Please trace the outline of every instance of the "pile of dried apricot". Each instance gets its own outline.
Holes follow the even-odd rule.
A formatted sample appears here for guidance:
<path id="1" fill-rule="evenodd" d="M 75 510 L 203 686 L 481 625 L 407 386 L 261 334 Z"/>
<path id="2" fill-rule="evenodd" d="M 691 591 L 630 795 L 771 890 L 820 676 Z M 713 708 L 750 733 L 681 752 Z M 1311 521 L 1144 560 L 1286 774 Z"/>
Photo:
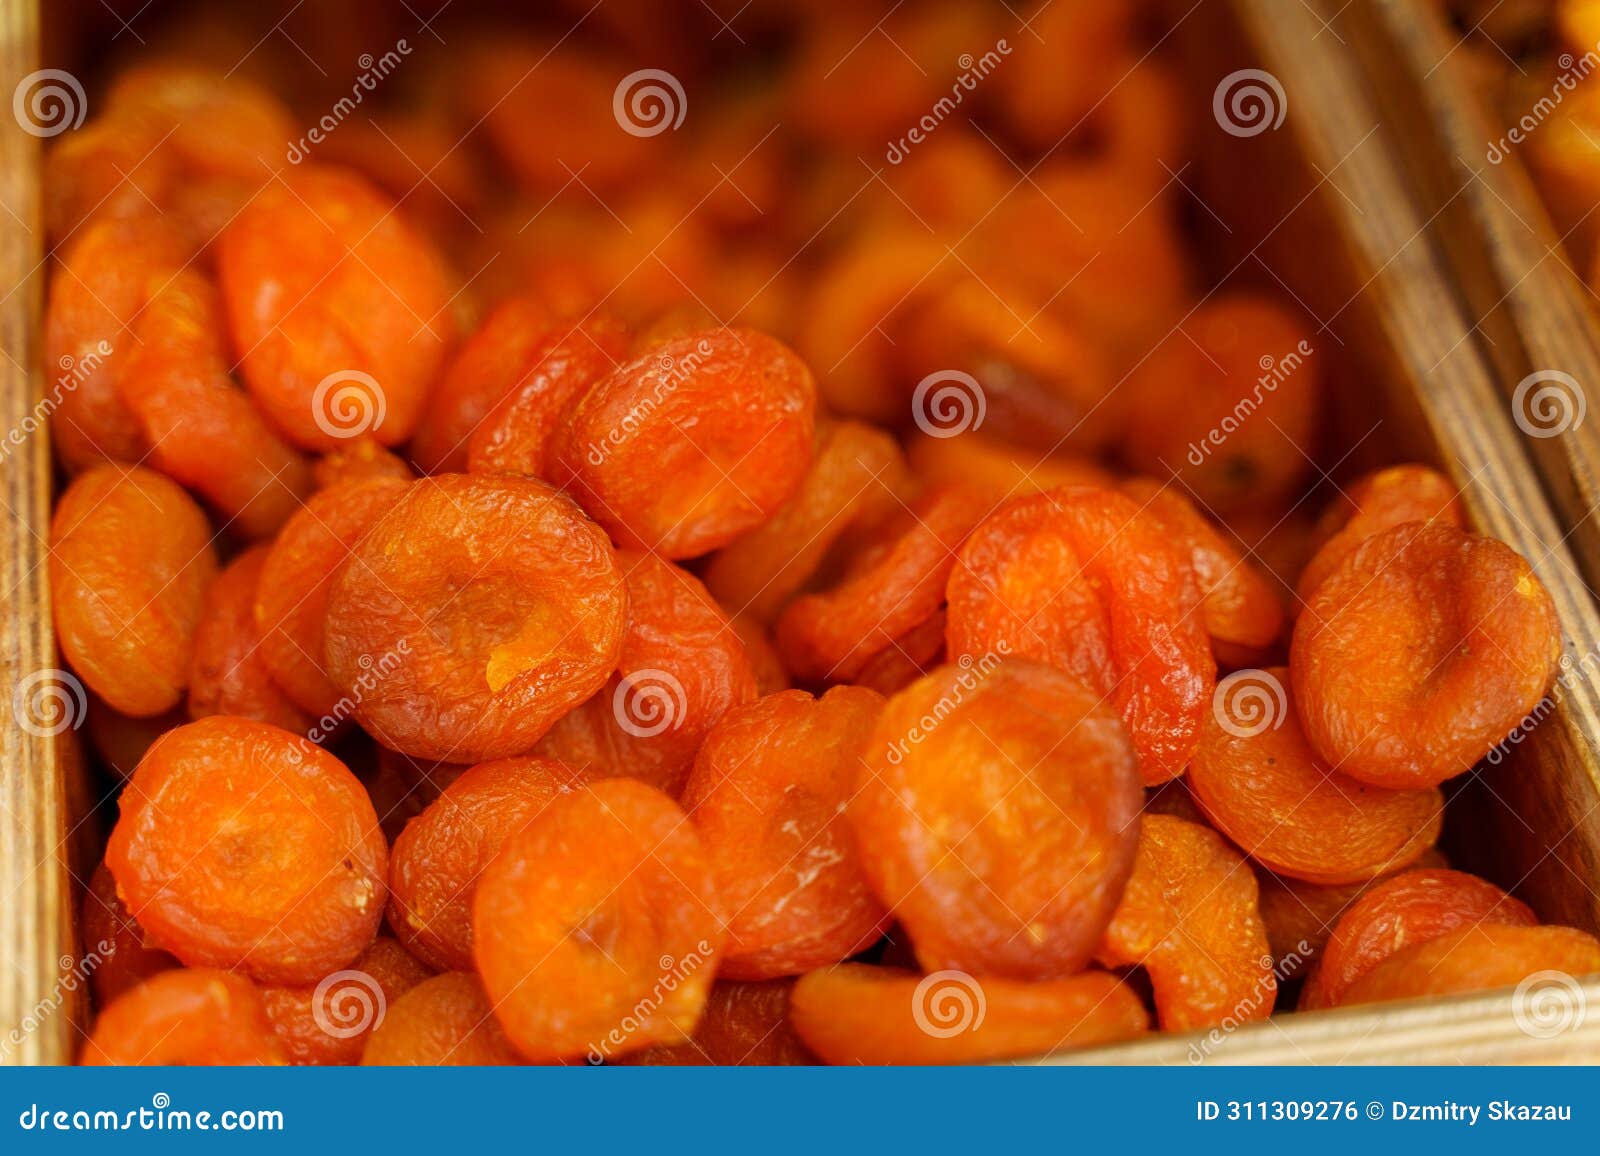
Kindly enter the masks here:
<path id="1" fill-rule="evenodd" d="M 91 697 L 89 739 L 121 783 L 109 842 L 83 893 L 82 938 L 101 949 L 85 1063 L 926 1063 L 1036 1056 L 1168 1030 L 1230 1028 L 1296 1005 L 1318 1008 L 1512 983 L 1539 969 L 1600 970 L 1600 943 L 1444 861 L 1444 791 L 1538 712 L 1558 670 L 1561 625 L 1534 569 L 1508 546 L 1471 532 L 1452 480 L 1423 465 L 1396 466 L 1311 494 L 1322 444 L 1324 356 L 1296 308 L 1244 287 L 1199 294 L 1174 181 L 1188 148 L 1183 95 L 1133 2 L 1043 5 L 1024 35 L 998 5 L 756 6 L 748 20 L 785 53 L 759 84 L 629 5 L 571 38 L 503 34 L 408 63 L 370 113 L 282 156 L 320 97 L 268 49 L 234 76 L 223 37 L 189 37 L 189 62 L 132 69 L 50 154 L 48 359 L 81 367 L 51 419 L 62 483 L 49 538 L 52 608 L 64 661 Z M 616 81 L 657 52 L 693 95 L 684 126 L 653 131 Z M 904 136 L 956 84 L 960 50 L 993 43 L 968 115 Z M 996 139 L 1039 160 L 1019 183 Z M 857 162 L 889 141 L 890 168 Z"/>

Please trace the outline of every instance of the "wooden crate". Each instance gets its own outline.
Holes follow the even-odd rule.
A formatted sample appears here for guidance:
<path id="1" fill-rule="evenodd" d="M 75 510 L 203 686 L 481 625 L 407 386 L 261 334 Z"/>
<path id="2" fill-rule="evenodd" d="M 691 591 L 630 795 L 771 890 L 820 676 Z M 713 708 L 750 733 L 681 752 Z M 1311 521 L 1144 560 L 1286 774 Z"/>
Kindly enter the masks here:
<path id="1" fill-rule="evenodd" d="M 1195 217 L 1215 282 L 1252 283 L 1296 299 L 1319 324 L 1314 341 L 1334 398 L 1329 427 L 1340 448 L 1335 478 L 1386 460 L 1430 460 L 1457 481 L 1473 522 L 1528 555 L 1555 598 L 1573 658 L 1600 653 L 1600 617 L 1503 400 L 1504 368 L 1493 359 L 1435 249 L 1434 224 L 1410 194 L 1392 130 L 1379 113 L 1381 94 L 1343 39 L 1352 27 L 1375 28 L 1372 11 L 1340 14 L 1334 0 L 1206 0 L 1182 4 L 1171 40 L 1196 94 L 1198 163 L 1173 176 L 1195 194 Z M 1498 766 L 1481 768 L 1455 791 L 1448 833 L 1452 858 L 1514 890 L 1548 919 L 1600 931 L 1600 763 L 1600 694 L 1584 666 L 1568 679 L 1552 714 Z M 1519 1029 L 1511 992 L 1499 991 L 1446 1000 L 1287 1016 L 1231 1032 L 1219 1044 L 1204 1036 L 1164 1036 L 1069 1057 L 1083 1063 L 1600 1061 L 1600 1014 L 1549 1039 Z M 0 944 L 9 965 L 0 974 L 0 1029 L 21 1021 L 53 996 L 73 947 L 72 882 L 86 878 L 93 859 L 72 840 L 84 781 L 67 735 L 55 741 L 9 726 L 0 742 Z M 10 681 L 56 664 L 43 566 L 50 477 L 45 437 L 38 435 L 4 460 L 0 560 L 10 597 L 0 616 L 0 663 Z M 0 136 L 0 195 L 14 220 L 2 221 L 7 295 L 0 317 L 6 353 L 2 419 L 11 428 L 24 420 L 46 387 L 38 353 L 42 231 L 39 221 L 38 140 L 10 130 Z M 1280 125 L 1245 137 L 1224 132 L 1206 107 L 1219 82 L 1239 69 L 1262 69 L 1281 90 L 1286 115 Z M 7 92 L 36 68 L 67 63 L 57 51 L 41 62 L 35 4 L 0 0 L 0 78 Z M 6 1062 L 65 1063 L 77 1048 L 81 1009 L 71 994 L 4 1056 Z M 1584 993 L 1600 1002 L 1600 980 L 1591 980 Z"/>

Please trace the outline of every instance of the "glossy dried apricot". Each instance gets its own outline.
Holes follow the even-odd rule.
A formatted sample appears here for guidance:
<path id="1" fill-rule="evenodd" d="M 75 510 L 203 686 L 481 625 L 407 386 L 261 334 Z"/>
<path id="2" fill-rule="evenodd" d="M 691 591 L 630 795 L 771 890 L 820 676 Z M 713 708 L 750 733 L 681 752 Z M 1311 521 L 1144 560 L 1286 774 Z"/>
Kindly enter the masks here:
<path id="1" fill-rule="evenodd" d="M 410 438 L 454 332 L 450 287 L 440 256 L 395 213 L 393 204 L 358 175 L 348 170 L 304 166 L 285 172 L 245 206 L 219 239 L 218 270 L 229 322 L 245 382 L 259 406 L 290 441 L 307 449 L 329 449 L 348 436 L 367 433 L 389 446 Z"/>
<path id="2" fill-rule="evenodd" d="M 121 714 L 137 717 L 156 716 L 179 704 L 187 684 L 205 593 L 217 570 L 211 528 L 203 512 L 179 485 L 147 469 L 109 464 L 83 472 L 58 499 L 51 525 L 49 574 L 56 635 L 63 654 L 87 686 Z"/>
<path id="3" fill-rule="evenodd" d="M 692 1043 L 714 1063 L 733 1066 L 803 1065 L 816 1062 L 813 1056 L 795 1034 L 788 1020 L 794 983 L 788 979 L 759 982 L 718 981 L 713 987 Z"/>
<path id="4" fill-rule="evenodd" d="M 1097 953 L 1098 961 L 1108 966 L 1143 966 L 1153 983 L 1158 1020 L 1164 1030 L 1179 1031 L 1266 1019 L 1273 1011 L 1277 990 L 1273 956 L 1259 911 L 1257 882 L 1243 858 L 1208 827 L 1170 816 L 1146 814 L 1141 821 L 1137 856 L 1132 875 Z"/>
<path id="5" fill-rule="evenodd" d="M 273 679 L 261 647 L 261 637 L 254 611 L 269 547 L 261 545 L 244 552 L 227 565 L 208 588 L 195 634 L 193 658 L 190 671 L 187 709 L 191 721 L 213 715 L 230 715 L 268 723 L 296 733 L 305 733 L 314 721 L 294 704 Z"/>
<path id="6" fill-rule="evenodd" d="M 990 489 L 998 499 L 1072 486 L 1114 487 L 1114 480 L 1110 472 L 1086 457 L 1048 454 L 1011 445 L 971 429 L 953 437 L 918 433 L 908 438 L 906 455 L 918 479 L 930 485 L 958 483 Z"/>
<path id="7" fill-rule="evenodd" d="M 729 709 L 757 698 L 755 677 L 739 637 L 725 614 L 696 577 L 653 554 L 622 550 L 616 555 L 628 591 L 628 617 L 616 671 L 597 694 L 558 719 L 534 751 L 605 777 L 625 775 L 644 781 L 676 797 L 705 736 Z"/>
<path id="8" fill-rule="evenodd" d="M 946 662 L 947 615 L 940 611 L 892 641 L 890 645 L 872 657 L 854 677 L 854 684 L 872 689 L 886 696 L 896 693 Z"/>
<path id="9" fill-rule="evenodd" d="M 356 546 L 328 587 L 325 639 L 328 676 L 351 700 L 355 717 L 382 744 L 418 758 L 459 762 L 485 761 L 528 751 L 560 716 L 599 690 L 618 662 L 626 623 L 627 593 L 611 544 L 571 501 L 537 480 L 512 477 L 446 474 L 414 482 Z"/>
<path id="10" fill-rule="evenodd" d="M 387 850 L 365 790 L 343 764 L 305 739 L 263 723 L 214 716 L 170 731 L 153 745 L 119 798 L 120 813 L 105 858 L 130 911 L 155 942 L 192 966 L 235 967 L 265 982 L 310 983 L 351 962 L 371 943 L 381 919 L 386 894 Z"/>
<path id="11" fill-rule="evenodd" d="M 393 938 L 380 935 L 349 967 L 327 975 L 313 985 L 262 987 L 261 992 L 268 1018 L 291 1064 L 350 1065 L 360 1062 L 364 1046 L 373 1029 L 385 1019 L 388 1007 L 406 992 L 431 976 L 432 970 L 411 955 Z"/>
<path id="12" fill-rule="evenodd" d="M 723 545 L 775 515 L 800 487 L 811 461 L 815 400 L 811 372 L 790 349 L 769 336 L 747 329 L 713 329 L 671 340 L 620 366 L 588 390 L 571 407 L 553 445 L 551 480 L 572 490 L 589 511 L 621 544 L 651 549 L 673 559 L 694 557 Z"/>
<path id="13" fill-rule="evenodd" d="M 719 961 L 722 932 L 709 856 L 685 813 L 669 797 L 637 781 L 613 778 L 558 800 L 506 844 L 480 878 L 473 914 L 476 963 L 498 1019 L 522 1055 L 533 1062 L 617 1056 L 655 1044 L 683 1042 L 696 1027 Z"/>
<path id="14" fill-rule="evenodd" d="M 1133 746 L 1120 722 L 1093 692 L 1068 674 L 1031 662 L 984 663 L 946 666 L 890 699 L 866 747 L 864 770 L 848 811 L 868 880 L 913 940 L 919 962 L 928 971 L 952 968 L 1018 980 L 1066 977 L 1086 964 L 1111 918 L 1133 866 L 1142 793 Z"/>
<path id="15" fill-rule="evenodd" d="M 1128 498 L 1111 490 L 1065 489 L 1014 499 L 983 521 L 962 548 L 948 585 L 948 649 L 953 658 L 998 654 L 1046 662 L 1079 677 L 1118 709 L 1137 749 L 1145 782 L 1153 785 L 1181 774 L 1194 748 L 1213 690 L 1215 667 L 1199 609 L 1201 595 L 1189 559 L 1163 525 Z"/>
<path id="16" fill-rule="evenodd" d="M 1519 984 L 1545 972 L 1562 973 L 1568 980 L 1600 971 L 1600 941 L 1578 929 L 1559 926 L 1521 926 L 1486 923 L 1453 931 L 1409 946 L 1390 955 L 1345 990 L 1341 1006 L 1392 1000 L 1442 996 Z M 1567 990 L 1567 1015 L 1571 1015 L 1573 995 Z"/>
<path id="17" fill-rule="evenodd" d="M 535 298 L 517 297 L 496 306 L 455 354 L 430 396 L 424 418 L 410 447 L 413 459 L 427 472 L 466 470 L 470 444 L 477 447 L 474 469 L 485 472 L 519 472 L 537 476 L 543 472 L 543 450 L 563 409 L 578 393 L 615 368 L 628 349 L 628 331 L 619 321 L 602 316 L 575 322 L 559 318 Z"/>
<path id="18" fill-rule="evenodd" d="M 1149 1014 L 1135 992 L 1109 973 L 1092 970 L 1054 980 L 1027 982 L 941 970 L 925 977 L 897 969 L 846 963 L 802 976 L 791 997 L 790 1025 L 820 1059 L 833 1064 L 959 1064 L 1038 1056 L 1134 1038 L 1149 1029 Z"/>
<path id="19" fill-rule="evenodd" d="M 251 1066 L 284 1064 L 285 1057 L 267 1019 L 261 994 L 248 979 L 222 970 L 198 967 L 164 971 L 119 997 L 100 1014 L 79 1058 L 82 1064 L 92 1066 L 242 1065 Z"/>
<path id="20" fill-rule="evenodd" d="M 945 598 L 945 587 L 963 540 L 991 509 L 991 501 L 982 492 L 962 486 L 930 490 L 901 512 L 849 559 L 841 576 L 830 588 L 796 598 L 784 611 L 776 624 L 776 641 L 787 668 L 800 679 L 815 682 L 851 682 L 868 662 L 899 638 L 938 612 Z"/>
<path id="21" fill-rule="evenodd" d="M 1301 995 L 1299 1006 L 1303 1009 L 1339 1006 L 1347 990 L 1383 961 L 1408 946 L 1463 928 L 1487 924 L 1534 925 L 1539 922 L 1530 908 L 1487 881 L 1467 873 L 1444 869 L 1422 869 L 1402 872 L 1368 889 L 1345 910 L 1320 956 L 1319 962 Z"/>
<path id="22" fill-rule="evenodd" d="M 368 1035 L 360 1062 L 365 1066 L 514 1066 L 522 1062 L 495 1017 L 494 1010 L 477 977 L 469 972 L 448 972 L 419 982 L 387 1008 L 384 1020 Z"/>
<path id="23" fill-rule="evenodd" d="M 1435 787 L 1390 790 L 1353 779 L 1326 763 L 1309 744 L 1297 718 L 1298 697 L 1287 692 L 1288 671 L 1277 669 L 1242 671 L 1221 683 L 1186 778 L 1194 798 L 1212 824 L 1260 864 L 1278 874 L 1324 884 L 1354 883 L 1410 864 L 1437 840 L 1443 822 L 1444 795 Z"/>
<path id="24" fill-rule="evenodd" d="M 518 832 L 555 799 L 587 783 L 588 775 L 549 759 L 518 757 L 484 763 L 468 769 L 450 783 L 406 826 L 391 848 L 388 921 L 402 943 L 420 958 L 442 970 L 470 970 L 472 966 L 471 904 L 478 877 L 508 838 Z"/>
<path id="25" fill-rule="evenodd" d="M 854 792 L 863 748 L 885 703 L 881 696 L 862 687 L 836 687 L 817 699 L 802 691 L 786 691 L 731 710 L 704 740 L 682 799 L 711 857 L 727 921 L 727 938 L 719 973 L 729 979 L 756 980 L 797 974 L 853 956 L 878 940 L 888 922 L 888 913 L 870 891 L 843 809 Z"/>
<path id="26" fill-rule="evenodd" d="M 411 468 L 402 458 L 370 438 L 359 437 L 349 439 L 336 448 L 318 456 L 312 466 L 313 483 L 317 490 L 330 489 L 338 485 L 385 479 L 409 482 L 415 477 Z"/>
<path id="27" fill-rule="evenodd" d="M 316 494 L 286 523 L 270 548 L 260 576 L 255 612 L 261 639 L 261 654 L 274 679 L 300 709 L 321 720 L 332 712 L 343 694 L 326 672 L 325 637 L 328 592 L 336 572 L 371 526 L 407 492 L 406 482 L 378 479 L 326 489 Z"/>
<path id="28" fill-rule="evenodd" d="M 1405 523 L 1374 535 L 1322 582 L 1296 622 L 1290 654 L 1295 702 L 1308 739 L 1321 756 L 1347 775 L 1378 786 L 1398 788 L 1432 785 L 1467 771 L 1531 713 L 1553 682 L 1561 646 L 1560 627 L 1551 597 L 1525 560 L 1504 543 L 1438 523 Z"/>
<path id="29" fill-rule="evenodd" d="M 97 865 L 90 878 L 83 900 L 81 922 L 85 966 L 92 958 L 95 963 L 88 977 L 97 1004 L 102 1007 L 154 975 L 182 965 L 170 953 L 147 945 L 145 933 L 116 894 L 116 884 L 104 862 Z"/>

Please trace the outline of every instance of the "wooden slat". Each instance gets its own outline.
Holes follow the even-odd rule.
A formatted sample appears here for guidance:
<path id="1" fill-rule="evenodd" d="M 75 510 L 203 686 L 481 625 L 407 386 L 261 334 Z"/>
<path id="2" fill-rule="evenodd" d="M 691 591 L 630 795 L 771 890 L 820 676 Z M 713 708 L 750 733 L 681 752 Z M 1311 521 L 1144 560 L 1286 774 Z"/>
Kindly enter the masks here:
<path id="1" fill-rule="evenodd" d="M 74 958 L 70 878 L 64 858 L 68 799 L 55 740 L 19 727 L 10 699 L 23 677 L 55 666 L 44 561 L 49 512 L 49 447 L 42 431 L 10 447 L 0 468 L 0 586 L 6 593 L 5 613 L 0 616 L 0 690 L 5 692 L 0 730 L 0 1034 L 0 1063 L 62 1063 L 71 1057 L 81 1005 L 81 984 L 61 984 L 61 960 Z M 0 149 L 0 334 L 0 432 L 25 431 L 42 395 L 37 326 L 41 296 L 43 239 L 39 192 L 40 139 L 19 129 L 8 107 Z M 39 67 L 37 8 L 34 3 L 8 0 L 0 5 L 0 96 L 10 98 L 22 81 Z"/>

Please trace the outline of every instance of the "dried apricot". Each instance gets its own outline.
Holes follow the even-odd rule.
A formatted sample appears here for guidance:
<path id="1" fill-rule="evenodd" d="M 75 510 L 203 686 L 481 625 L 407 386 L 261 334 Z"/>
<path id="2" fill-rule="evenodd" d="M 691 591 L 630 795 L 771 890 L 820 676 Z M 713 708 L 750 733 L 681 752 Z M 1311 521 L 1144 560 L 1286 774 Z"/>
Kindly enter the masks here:
<path id="1" fill-rule="evenodd" d="M 522 1062 L 494 1016 L 494 1011 L 478 977 L 468 972 L 447 972 L 422 981 L 388 1007 L 383 1019 L 367 1037 L 360 1063 L 365 1066 L 514 1066 Z"/>
<path id="2" fill-rule="evenodd" d="M 653 554 L 622 550 L 616 555 L 628 590 L 628 619 L 616 671 L 598 693 L 557 720 L 535 752 L 589 770 L 597 776 L 625 775 L 645 781 L 676 797 L 705 736 L 729 709 L 757 698 L 755 678 L 737 631 L 697 578 Z"/>
<path id="3" fill-rule="evenodd" d="M 1143 966 L 1153 983 L 1158 1020 L 1164 1030 L 1179 1031 L 1266 1019 L 1274 1009 L 1277 987 L 1273 956 L 1259 910 L 1257 880 L 1243 859 L 1217 833 L 1204 826 L 1166 815 L 1148 814 L 1141 819 L 1138 851 L 1132 875 L 1097 954 L 1098 961 L 1108 966 Z"/>
<path id="4" fill-rule="evenodd" d="M 1444 798 L 1436 787 L 1390 790 L 1353 779 L 1327 764 L 1309 744 L 1297 718 L 1298 697 L 1287 692 L 1287 670 L 1242 671 L 1221 682 L 1188 773 L 1189 790 L 1212 824 L 1260 864 L 1278 874 L 1324 884 L 1354 883 L 1409 865 L 1437 840 L 1442 825 Z"/>
<path id="5" fill-rule="evenodd" d="M 358 437 L 347 440 L 338 447 L 318 456 L 312 466 L 313 482 L 317 490 L 329 489 L 338 485 L 380 479 L 389 479 L 408 482 L 415 478 L 409 465 L 396 454 L 370 438 Z"/>
<path id="6" fill-rule="evenodd" d="M 101 1008 L 157 973 L 181 966 L 178 960 L 168 952 L 147 945 L 145 933 L 116 894 L 116 883 L 103 862 L 95 867 L 84 895 L 81 921 L 85 967 L 92 958 L 95 964 L 87 975 L 96 1001 Z"/>
<path id="7" fill-rule="evenodd" d="M 555 799 L 587 783 L 587 775 L 549 759 L 519 757 L 478 764 L 454 779 L 401 833 L 391 848 L 388 921 L 402 943 L 420 958 L 442 970 L 470 970 L 472 965 L 471 905 L 477 879 L 508 837 L 518 832 Z"/>
<path id="8" fill-rule="evenodd" d="M 120 812 L 105 858 L 130 911 L 154 941 L 190 965 L 236 967 L 265 982 L 311 983 L 354 960 L 372 941 L 384 909 L 387 850 L 365 790 L 339 761 L 303 738 L 263 723 L 215 716 L 170 731 L 154 744 L 120 796 Z"/>
<path id="9" fill-rule="evenodd" d="M 1431 786 L 1468 770 L 1523 721 L 1551 686 L 1561 648 L 1560 627 L 1551 597 L 1525 560 L 1505 544 L 1436 522 L 1401 524 L 1372 536 L 1320 584 L 1296 622 L 1290 653 L 1295 702 L 1307 737 L 1320 755 L 1344 774 L 1374 785 L 1396 788 Z"/>
<path id="10" fill-rule="evenodd" d="M 325 641 L 329 678 L 351 698 L 354 715 L 380 743 L 418 758 L 462 762 L 485 761 L 528 751 L 560 716 L 599 690 L 618 662 L 626 622 L 627 592 L 610 543 L 571 501 L 539 481 L 515 477 L 445 474 L 414 482 L 356 546 L 328 586 Z"/>
<path id="11" fill-rule="evenodd" d="M 788 1020 L 793 979 L 745 982 L 720 979 L 714 983 L 699 1024 L 691 1040 L 681 1045 L 652 1047 L 623 1056 L 616 1062 L 631 1066 L 788 1066 L 817 1064 L 817 1060 L 795 1034 Z"/>
<path id="12" fill-rule="evenodd" d="M 747 329 L 714 329 L 671 340 L 622 365 L 587 391 L 570 409 L 553 445 L 552 480 L 571 489 L 594 517 L 623 545 L 652 549 L 672 559 L 694 557 L 725 544 L 773 516 L 799 489 L 811 460 L 816 389 L 809 370 L 791 350 L 769 336 Z"/>
<path id="13" fill-rule="evenodd" d="M 1047 662 L 1080 678 L 1119 710 L 1137 748 L 1145 782 L 1152 785 L 1180 775 L 1193 751 L 1213 689 L 1215 668 L 1200 612 L 1200 590 L 1189 561 L 1164 525 L 1117 492 L 1084 488 L 1053 491 L 1011 500 L 980 524 L 963 547 L 948 584 L 948 650 L 956 658 L 999 654 Z"/>
<path id="14" fill-rule="evenodd" d="M 873 689 L 886 696 L 896 693 L 946 662 L 947 615 L 941 610 L 892 641 L 890 645 L 872 657 L 855 676 L 853 684 Z"/>
<path id="15" fill-rule="evenodd" d="M 501 1025 L 524 1057 L 534 1062 L 617 1056 L 654 1044 L 683 1042 L 696 1027 L 719 961 L 722 933 L 709 857 L 687 816 L 671 799 L 645 784 L 613 778 L 558 800 L 506 844 L 481 876 L 473 907 L 476 963 Z"/>
<path id="16" fill-rule="evenodd" d="M 1368 889 L 1345 910 L 1320 956 L 1320 960 L 1301 995 L 1301 1009 L 1338 1006 L 1349 987 L 1390 956 L 1411 945 L 1463 928 L 1489 924 L 1535 925 L 1538 921 L 1532 910 L 1487 881 L 1459 871 L 1435 869 L 1405 871 Z"/>
<path id="17" fill-rule="evenodd" d="M 1345 990 L 1340 1006 L 1392 1000 L 1449 995 L 1525 983 L 1546 972 L 1562 973 L 1568 983 L 1574 978 L 1600 971 L 1600 941 L 1578 929 L 1559 926 L 1521 926 L 1485 923 L 1453 931 L 1406 947 L 1388 956 Z M 1569 1015 L 1573 996 L 1563 983 Z"/>
<path id="18" fill-rule="evenodd" d="M 756 980 L 797 974 L 853 956 L 879 939 L 889 915 L 869 889 L 843 810 L 854 791 L 863 748 L 885 703 L 880 695 L 860 687 L 836 687 L 817 699 L 802 691 L 786 691 L 731 710 L 710 732 L 697 756 L 682 799 L 711 857 L 727 918 L 727 938 L 719 973 L 729 979 Z"/>
<path id="19" fill-rule="evenodd" d="M 269 723 L 290 731 L 306 733 L 313 720 L 293 703 L 271 676 L 261 645 L 261 633 L 256 623 L 255 606 L 269 547 L 261 545 L 244 552 L 225 567 L 207 589 L 194 641 L 194 653 L 189 677 L 188 712 L 191 721 L 213 715 L 229 715 Z"/>
<path id="20" fill-rule="evenodd" d="M 1027 982 L 941 970 L 925 977 L 897 969 L 847 963 L 806 974 L 797 984 L 791 998 L 790 1023 L 803 1042 L 824 1061 L 834 1064 L 958 1064 L 1045 1055 L 1137 1037 L 1149 1028 L 1149 1014 L 1135 992 L 1109 973 L 1092 970 L 1054 980 Z"/>
<path id="21" fill-rule="evenodd" d="M 1088 458 L 1046 454 L 1017 447 L 970 429 L 957 436 L 937 436 L 922 432 L 908 438 L 906 455 L 918 479 L 932 485 L 960 483 L 990 489 L 998 499 L 1071 486 L 1114 487 L 1112 474 Z"/>
<path id="22" fill-rule="evenodd" d="M 249 980 L 226 971 L 197 967 L 161 972 L 116 999 L 99 1016 L 81 1054 L 80 1063 L 92 1066 L 242 1065 L 247 1066 L 284 1064 L 285 1057 L 268 1021 L 261 995 Z"/>
<path id="23" fill-rule="evenodd" d="M 179 704 L 187 683 L 206 590 L 217 571 L 211 528 L 203 512 L 179 485 L 147 469 L 109 464 L 83 472 L 59 498 L 51 524 L 49 574 L 56 635 L 63 654 L 86 685 L 121 714 L 137 717 L 156 716 Z"/>
<path id="24" fill-rule="evenodd" d="M 262 987 L 261 992 L 267 1015 L 291 1064 L 350 1065 L 360 1062 L 363 1048 L 373 1029 L 384 1020 L 389 1005 L 432 974 L 431 969 L 408 953 L 394 938 L 379 936 L 348 968 L 330 973 L 314 985 Z"/>
<path id="25" fill-rule="evenodd" d="M 1138 839 L 1136 817 L 1143 801 L 1134 749 L 1121 723 L 1090 689 L 1062 672 L 1029 661 L 946 666 L 890 699 L 866 747 L 864 770 L 848 811 L 867 878 L 914 941 L 917 957 L 927 971 L 953 968 L 1016 979 L 1046 979 L 1067 976 L 1085 965 L 1110 920 L 1131 871 Z"/>

